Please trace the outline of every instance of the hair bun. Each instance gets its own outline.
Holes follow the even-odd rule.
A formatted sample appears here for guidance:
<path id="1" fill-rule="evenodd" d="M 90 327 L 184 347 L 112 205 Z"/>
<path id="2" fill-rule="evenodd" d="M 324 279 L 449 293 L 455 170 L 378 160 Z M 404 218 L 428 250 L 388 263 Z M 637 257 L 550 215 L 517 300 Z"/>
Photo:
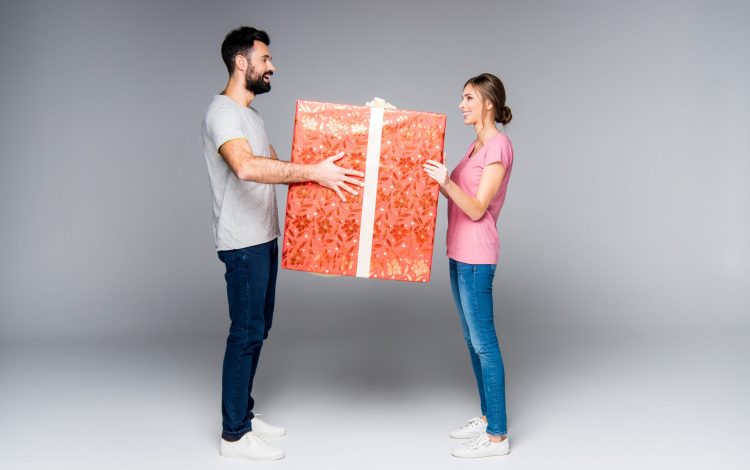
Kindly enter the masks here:
<path id="1" fill-rule="evenodd" d="M 496 122 L 498 122 L 504 125 L 508 124 L 512 119 L 512 113 L 510 108 L 506 106 L 499 111 L 497 116 L 496 118 Z"/>

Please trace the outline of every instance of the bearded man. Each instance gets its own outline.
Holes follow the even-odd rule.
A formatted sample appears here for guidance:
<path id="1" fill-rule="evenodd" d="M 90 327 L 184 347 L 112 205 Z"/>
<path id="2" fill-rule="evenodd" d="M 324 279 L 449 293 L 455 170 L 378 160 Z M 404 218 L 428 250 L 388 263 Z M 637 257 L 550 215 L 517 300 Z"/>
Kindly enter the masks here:
<path id="1" fill-rule="evenodd" d="M 334 191 L 344 201 L 344 192 L 357 195 L 356 186 L 363 186 L 360 172 L 339 167 L 335 164 L 344 154 L 334 155 L 312 166 L 279 161 L 275 150 L 269 143 L 260 114 L 250 106 L 256 96 L 271 91 L 271 78 L 275 71 L 269 49 L 270 39 L 266 32 L 250 27 L 241 27 L 227 34 L 221 48 L 221 54 L 230 76 L 222 93 L 213 97 L 204 118 L 202 129 L 204 151 L 213 199 L 213 224 L 215 243 L 219 258 L 225 265 L 230 325 L 223 364 L 222 383 L 222 432 L 220 450 L 222 456 L 258 460 L 273 460 L 284 458 L 283 450 L 267 443 L 264 438 L 284 436 L 285 428 L 267 423 L 255 416 L 252 389 L 261 349 L 271 327 L 274 307 L 278 259 L 277 238 L 280 234 L 274 184 L 313 181 Z"/>

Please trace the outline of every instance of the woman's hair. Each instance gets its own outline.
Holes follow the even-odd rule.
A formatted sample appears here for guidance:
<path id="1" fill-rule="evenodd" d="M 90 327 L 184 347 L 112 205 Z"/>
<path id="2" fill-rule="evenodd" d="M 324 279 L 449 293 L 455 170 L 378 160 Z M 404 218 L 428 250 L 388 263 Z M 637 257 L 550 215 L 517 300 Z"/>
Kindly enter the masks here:
<path id="1" fill-rule="evenodd" d="M 504 125 L 508 124 L 512 119 L 511 109 L 505 105 L 506 98 L 506 94 L 504 86 L 500 79 L 493 75 L 488 73 L 484 73 L 471 78 L 466 82 L 464 86 L 471 84 L 476 90 L 483 100 L 488 100 L 493 104 L 494 116 L 494 121 Z"/>

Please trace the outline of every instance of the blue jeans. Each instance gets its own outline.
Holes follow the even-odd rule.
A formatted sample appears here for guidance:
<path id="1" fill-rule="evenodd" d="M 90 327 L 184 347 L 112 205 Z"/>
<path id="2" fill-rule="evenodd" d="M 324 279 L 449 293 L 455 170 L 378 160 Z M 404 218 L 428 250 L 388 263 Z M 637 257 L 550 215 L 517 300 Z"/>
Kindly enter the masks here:
<path id="1" fill-rule="evenodd" d="M 488 419 L 487 433 L 498 436 L 507 434 L 504 367 L 499 347 L 494 324 L 492 286 L 496 265 L 492 264 L 467 264 L 449 258 L 450 278 L 453 297 L 459 314 L 463 335 L 469 351 L 471 362 L 478 386 L 482 414 Z"/>
<path id="2" fill-rule="evenodd" d="M 226 279 L 229 314 L 231 322 L 228 336 L 223 364 L 222 385 L 222 438 L 229 441 L 235 441 L 251 430 L 254 402 L 251 393 L 262 345 L 271 327 L 275 298 L 275 287 L 278 268 L 278 247 L 276 239 L 262 244 L 235 250 L 218 251 L 218 257 L 226 266 L 225 281 Z"/>

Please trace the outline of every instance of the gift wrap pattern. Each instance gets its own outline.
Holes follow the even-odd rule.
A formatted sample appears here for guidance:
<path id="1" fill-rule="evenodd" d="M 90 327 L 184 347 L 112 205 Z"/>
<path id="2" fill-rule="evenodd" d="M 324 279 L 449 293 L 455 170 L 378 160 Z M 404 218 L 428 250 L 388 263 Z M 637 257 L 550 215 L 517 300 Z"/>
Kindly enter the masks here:
<path id="1" fill-rule="evenodd" d="M 291 162 L 313 164 L 340 152 L 346 155 L 335 164 L 364 172 L 365 187 L 356 187 L 358 196 L 343 191 L 347 202 L 342 202 L 334 191 L 311 182 L 291 184 L 288 192 L 282 258 L 282 268 L 332 275 L 341 275 L 420 282 L 428 282 L 430 278 L 439 187 L 423 170 L 423 163 L 429 159 L 442 162 L 446 121 L 446 116 L 442 114 L 307 101 L 297 101 Z"/>

